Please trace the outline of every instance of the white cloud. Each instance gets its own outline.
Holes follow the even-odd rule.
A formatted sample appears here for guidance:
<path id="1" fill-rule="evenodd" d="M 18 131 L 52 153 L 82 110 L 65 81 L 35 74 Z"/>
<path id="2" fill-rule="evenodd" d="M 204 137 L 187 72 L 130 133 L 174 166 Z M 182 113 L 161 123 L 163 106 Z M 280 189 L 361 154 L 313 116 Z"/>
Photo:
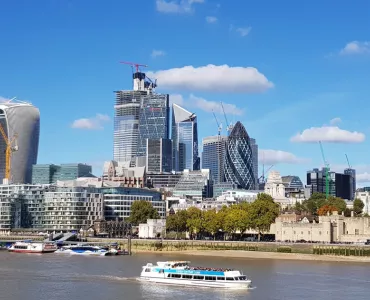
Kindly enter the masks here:
<path id="1" fill-rule="evenodd" d="M 202 91 L 211 92 L 242 93 L 255 93 L 262 92 L 274 86 L 267 78 L 254 67 L 230 67 L 227 65 L 220 65 L 218 66 L 210 64 L 210 65 L 199 67 L 187 66 L 154 72 L 148 72 L 148 76 L 152 78 L 156 78 L 160 87 L 179 90 Z"/>
<path id="2" fill-rule="evenodd" d="M 103 124 L 109 121 L 111 121 L 110 120 L 109 116 L 101 114 L 96 114 L 96 116 L 91 118 L 84 118 L 78 119 L 73 122 L 71 126 L 73 128 L 81 129 L 94 130 L 103 129 Z"/>
<path id="3" fill-rule="evenodd" d="M 352 166 L 350 167 L 356 170 L 356 179 L 357 183 L 370 183 L 370 165 L 368 164 L 361 164 Z M 339 173 L 343 173 L 345 169 L 349 167 L 348 164 L 332 164 L 334 165 L 330 165 L 330 170 Z"/>
<path id="4" fill-rule="evenodd" d="M 252 27 L 238 27 L 240 28 L 236 28 L 236 31 L 243 37 L 247 36 L 250 32 L 252 29 Z"/>
<path id="5" fill-rule="evenodd" d="M 363 54 L 370 53 L 370 42 L 367 41 L 363 42 L 356 41 L 352 41 L 352 42 L 346 44 L 345 46 L 340 52 L 341 56 L 342 55 Z"/>
<path id="6" fill-rule="evenodd" d="M 341 118 L 337 117 L 330 120 L 330 125 L 336 125 L 342 122 Z"/>
<path id="7" fill-rule="evenodd" d="M 352 132 L 345 130 L 341 129 L 336 126 L 323 126 L 321 127 L 313 127 L 306 129 L 301 133 L 299 133 L 291 138 L 291 142 L 312 143 L 322 141 L 322 142 L 335 143 L 359 143 L 365 141 L 365 134 L 358 132 Z"/>
<path id="8" fill-rule="evenodd" d="M 265 150 L 261 149 L 258 152 L 258 161 L 261 163 L 269 165 L 273 165 L 281 163 L 290 164 L 297 164 L 304 163 L 308 162 L 308 160 L 304 158 L 300 158 L 289 152 L 287 152 L 279 150 L 273 150 L 269 149 Z"/>
<path id="9" fill-rule="evenodd" d="M 193 4 L 199 3 L 198 4 L 204 3 L 204 0 L 170 0 L 172 1 L 166 0 L 156 0 L 156 7 L 157 11 L 164 13 L 191 13 L 193 10 Z"/>
<path id="10" fill-rule="evenodd" d="M 163 56 L 167 54 L 163 51 L 161 50 L 156 50 L 154 49 L 151 54 L 151 57 L 155 58 L 159 56 Z"/>
<path id="11" fill-rule="evenodd" d="M 206 19 L 207 23 L 216 23 L 218 20 L 218 18 L 213 16 L 207 16 Z"/>
<path id="12" fill-rule="evenodd" d="M 360 174 L 356 174 L 356 182 L 362 183 L 366 182 L 370 182 L 370 173 L 366 172 Z"/>
<path id="13" fill-rule="evenodd" d="M 194 95 L 190 94 L 188 98 L 184 99 L 183 95 L 177 94 L 171 94 L 170 97 L 170 102 L 178 104 L 186 108 L 193 109 L 200 109 L 206 112 L 210 113 L 214 112 L 219 114 L 223 114 L 222 108 L 220 102 L 211 101 Z M 241 115 L 245 112 L 240 108 L 233 104 L 222 103 L 226 114 L 231 115 Z"/>

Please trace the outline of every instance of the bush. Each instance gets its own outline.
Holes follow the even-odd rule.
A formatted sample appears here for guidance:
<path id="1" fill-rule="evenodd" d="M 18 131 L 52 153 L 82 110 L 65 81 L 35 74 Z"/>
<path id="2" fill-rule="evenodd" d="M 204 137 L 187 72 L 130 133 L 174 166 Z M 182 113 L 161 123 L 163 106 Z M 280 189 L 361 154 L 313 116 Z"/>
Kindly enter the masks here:
<path id="1" fill-rule="evenodd" d="M 284 253 L 292 253 L 292 249 L 289 247 L 279 247 L 277 250 L 277 252 Z"/>

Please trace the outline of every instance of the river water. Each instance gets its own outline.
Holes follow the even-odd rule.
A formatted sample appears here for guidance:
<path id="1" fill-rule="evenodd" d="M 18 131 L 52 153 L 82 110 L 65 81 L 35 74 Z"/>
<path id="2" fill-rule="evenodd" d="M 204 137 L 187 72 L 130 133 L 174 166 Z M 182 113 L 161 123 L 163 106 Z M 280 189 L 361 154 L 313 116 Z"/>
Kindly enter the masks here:
<path id="1" fill-rule="evenodd" d="M 225 299 L 229 300 L 250 299 L 279 299 L 283 300 L 296 299 L 302 300 L 306 299 L 345 300 L 349 299 L 366 300 L 370 299 L 370 265 L 358 263 L 329 262 L 247 259 L 215 258 L 149 254 L 140 254 L 131 256 L 103 257 L 89 257 L 52 254 L 23 254 L 0 251 L 0 300 L 17 300 L 21 299 L 30 300 L 93 300 L 97 299 L 112 300 L 170 299 L 180 300 L 184 299 L 188 300 Z M 133 278 L 139 275 L 142 266 L 149 262 L 153 262 L 172 259 L 191 260 L 192 265 L 197 265 L 215 267 L 227 267 L 241 270 L 250 277 L 255 288 L 251 290 L 237 291 L 168 286 L 139 282 Z"/>

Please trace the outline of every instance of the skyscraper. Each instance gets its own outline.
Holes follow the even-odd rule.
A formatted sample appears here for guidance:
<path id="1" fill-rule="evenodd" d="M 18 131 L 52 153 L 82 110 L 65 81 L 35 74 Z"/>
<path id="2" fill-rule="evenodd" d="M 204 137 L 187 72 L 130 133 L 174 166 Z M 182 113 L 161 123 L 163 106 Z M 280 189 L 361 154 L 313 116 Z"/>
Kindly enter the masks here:
<path id="1" fill-rule="evenodd" d="M 351 176 L 350 187 L 350 192 L 351 198 L 350 196 L 349 200 L 353 200 L 355 199 L 356 187 L 356 170 L 351 168 L 348 168 L 344 170 L 344 174 L 346 175 L 350 175 Z"/>
<path id="2" fill-rule="evenodd" d="M 11 158 L 10 180 L 14 183 L 31 183 L 32 177 L 32 165 L 37 163 L 38 150 L 40 130 L 40 114 L 39 109 L 28 103 L 8 101 L 10 102 L 0 104 L 0 123 L 7 140 L 11 141 L 15 138 L 18 147 L 16 147 L 17 151 L 13 152 Z M 3 136 L 0 134 L 0 182 L 5 177 L 6 155 L 5 155 L 7 144 Z"/>
<path id="3" fill-rule="evenodd" d="M 253 156 L 250 138 L 247 132 L 242 124 L 238 121 L 233 128 L 228 138 L 227 143 L 227 148 L 226 152 L 224 169 L 225 175 L 225 181 L 235 184 L 240 188 L 244 189 L 251 190 L 255 189 L 255 182 L 253 160 Z"/>
<path id="4" fill-rule="evenodd" d="M 168 173 L 172 171 L 172 141 L 169 139 L 147 139 L 146 154 L 146 168 L 147 172 L 159 173 L 166 172 Z"/>
<path id="5" fill-rule="evenodd" d="M 250 138 L 250 140 L 252 152 L 253 167 L 255 182 L 255 189 L 257 190 L 259 185 L 258 180 L 258 145 L 256 144 L 256 140 L 252 138 Z"/>
<path id="6" fill-rule="evenodd" d="M 226 148 L 227 137 L 223 136 L 212 136 L 203 138 L 202 169 L 210 169 L 212 178 L 214 183 L 216 184 L 224 181 L 224 163 Z"/>
<path id="7" fill-rule="evenodd" d="M 183 171 L 184 169 L 195 170 L 200 170 L 200 159 L 198 155 L 198 143 L 197 122 L 197 118 L 195 114 L 188 111 L 176 104 L 173 104 L 172 119 L 172 130 L 173 152 L 173 169 L 176 171 Z"/>
<path id="8" fill-rule="evenodd" d="M 159 95 L 152 93 L 156 85 L 147 80 L 146 74 L 138 71 L 133 74 L 133 90 L 116 91 L 115 111 L 114 122 L 114 160 L 120 162 L 130 161 L 134 163 L 135 157 L 139 154 L 145 157 L 146 138 L 168 138 L 169 132 L 168 124 L 169 118 L 168 95 Z"/>
<path id="9" fill-rule="evenodd" d="M 161 94 L 149 93 L 141 98 L 139 120 L 139 130 L 138 143 L 137 156 L 146 156 L 147 139 L 169 139 L 169 94 Z"/>

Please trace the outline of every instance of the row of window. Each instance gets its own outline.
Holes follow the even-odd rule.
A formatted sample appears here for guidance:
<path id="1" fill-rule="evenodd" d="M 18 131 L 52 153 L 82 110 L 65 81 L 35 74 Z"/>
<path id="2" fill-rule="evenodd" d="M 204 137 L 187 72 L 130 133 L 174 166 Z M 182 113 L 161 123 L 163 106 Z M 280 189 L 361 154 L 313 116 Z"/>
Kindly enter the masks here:
<path id="1" fill-rule="evenodd" d="M 180 274 L 167 274 L 167 278 L 188 279 L 200 280 L 213 281 L 234 281 L 245 280 L 247 279 L 246 276 L 225 277 L 223 276 L 206 276 L 198 275 Z"/>

